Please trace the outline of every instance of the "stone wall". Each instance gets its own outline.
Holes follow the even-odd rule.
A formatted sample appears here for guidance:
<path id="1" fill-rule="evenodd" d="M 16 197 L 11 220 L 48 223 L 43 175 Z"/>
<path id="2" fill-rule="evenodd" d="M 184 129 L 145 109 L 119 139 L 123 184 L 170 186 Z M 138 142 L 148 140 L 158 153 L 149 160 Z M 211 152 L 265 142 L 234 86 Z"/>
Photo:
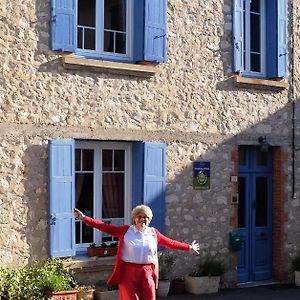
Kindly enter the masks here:
<path id="1" fill-rule="evenodd" d="M 295 54 L 294 73 L 295 93 L 290 90 L 277 91 L 235 87 L 232 82 L 232 66 L 231 35 L 232 21 L 230 0 L 200 0 L 196 1 L 168 0 L 168 62 L 157 67 L 157 74 L 148 80 L 138 77 L 81 71 L 70 71 L 63 68 L 60 62 L 60 54 L 49 50 L 49 28 L 50 0 L 25 0 L 19 3 L 12 0 L 0 2 L 0 29 L 1 33 L 0 52 L 0 201 L 0 257 L 1 265 L 23 265 L 33 260 L 47 256 L 47 140 L 57 138 L 80 138 L 100 140 L 142 140 L 163 141 L 167 143 L 167 213 L 166 222 L 168 235 L 177 239 L 189 241 L 197 238 L 202 249 L 218 251 L 226 255 L 232 207 L 229 203 L 233 188 L 228 178 L 233 171 L 233 164 L 230 158 L 232 147 L 237 144 L 257 144 L 259 136 L 266 135 L 271 144 L 291 149 L 292 131 L 292 100 L 296 99 L 296 144 L 299 148 L 299 82 L 300 72 L 299 59 L 300 39 L 299 18 L 300 0 L 294 1 L 294 50 Z M 292 200 L 292 151 L 288 149 L 289 157 L 285 168 L 288 175 L 286 212 L 288 216 L 286 225 L 287 239 L 286 250 L 289 255 L 295 253 L 300 242 L 299 229 L 300 216 L 299 187 L 295 185 L 295 194 Z M 196 160 L 210 160 L 212 165 L 211 189 L 203 192 L 192 190 L 192 162 Z M 185 273 L 191 269 L 191 254 L 182 254 L 180 259 Z M 300 179 L 300 152 L 296 152 L 295 181 Z"/>

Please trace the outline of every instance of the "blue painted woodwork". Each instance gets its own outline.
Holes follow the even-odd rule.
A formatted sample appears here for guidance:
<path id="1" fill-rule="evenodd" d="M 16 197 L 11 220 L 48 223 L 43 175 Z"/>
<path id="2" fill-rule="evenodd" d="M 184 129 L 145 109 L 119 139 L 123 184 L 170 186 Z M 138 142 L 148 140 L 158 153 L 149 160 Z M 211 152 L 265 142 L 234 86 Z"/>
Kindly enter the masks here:
<path id="1" fill-rule="evenodd" d="M 154 216 L 151 225 L 160 230 L 158 231 L 164 232 L 165 228 L 165 181 L 166 169 L 165 155 L 166 151 L 165 144 L 161 143 L 152 143 L 146 142 L 144 150 L 144 180 L 143 199 L 145 204 L 151 207 Z"/>
<path id="2" fill-rule="evenodd" d="M 63 51 L 75 52 L 76 30 L 76 10 L 77 0 L 51 0 L 51 46 L 52 50 Z"/>
<path id="3" fill-rule="evenodd" d="M 243 4 L 244 0 L 233 0 L 233 60 L 234 62 L 233 66 L 234 72 L 239 72 L 243 70 L 244 63 L 243 62 L 243 56 L 244 58 L 243 51 L 244 47 L 243 36 L 244 29 L 243 28 Z"/>
<path id="4" fill-rule="evenodd" d="M 75 219 L 74 221 L 72 210 L 75 204 L 75 152 L 75 145 L 74 140 L 53 140 L 48 143 L 49 163 L 49 213 L 48 217 L 49 229 L 49 254 L 51 258 L 73 256 L 75 255 Z"/>
<path id="5" fill-rule="evenodd" d="M 288 32 L 287 27 L 288 23 L 287 16 L 288 9 L 287 0 L 265 0 L 266 6 L 265 10 L 266 14 L 266 68 L 267 78 L 283 77 L 287 77 L 288 63 Z M 233 72 L 239 72 L 244 69 L 243 56 L 243 38 L 244 27 L 243 5 L 244 1 L 250 1 L 248 0 L 233 0 Z"/>
<path id="6" fill-rule="evenodd" d="M 164 232 L 165 224 L 165 189 L 166 163 L 165 159 L 166 151 L 165 144 L 161 143 L 137 142 L 133 144 L 132 152 L 133 154 L 133 164 L 132 168 L 133 172 L 133 183 L 132 187 L 133 201 L 133 206 L 135 206 L 142 203 L 151 207 L 154 216 L 151 225 L 157 228 L 162 232 Z"/>
<path id="7" fill-rule="evenodd" d="M 248 147 L 242 146 L 239 151 L 245 151 L 245 164 L 240 164 L 239 169 L 239 182 L 240 204 L 242 209 L 239 213 L 239 218 L 244 213 L 243 224 L 239 224 L 239 232 L 242 236 L 244 241 L 241 249 L 238 255 L 238 282 L 244 282 L 272 279 L 272 158 L 271 151 L 268 153 L 264 164 L 257 164 L 256 160 L 256 156 L 259 151 L 259 147 Z M 266 202 L 266 206 L 261 204 Z M 264 207 L 268 207 L 265 211 Z"/>
<path id="8" fill-rule="evenodd" d="M 166 50 L 166 36 L 167 22 L 166 18 L 167 14 L 166 12 L 167 6 L 167 0 L 145 0 L 145 23 L 144 46 L 144 60 L 148 61 L 161 62 L 165 62 L 167 57 Z"/>

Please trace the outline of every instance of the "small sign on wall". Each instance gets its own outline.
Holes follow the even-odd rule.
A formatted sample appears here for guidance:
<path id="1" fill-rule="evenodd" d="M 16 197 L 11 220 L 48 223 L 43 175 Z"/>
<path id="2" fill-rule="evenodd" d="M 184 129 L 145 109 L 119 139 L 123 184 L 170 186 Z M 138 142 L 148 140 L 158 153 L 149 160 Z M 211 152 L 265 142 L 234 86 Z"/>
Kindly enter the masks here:
<path id="1" fill-rule="evenodd" d="M 210 189 L 210 162 L 203 162 L 197 161 L 199 162 L 193 162 L 193 188 L 196 190 L 205 190 Z"/>

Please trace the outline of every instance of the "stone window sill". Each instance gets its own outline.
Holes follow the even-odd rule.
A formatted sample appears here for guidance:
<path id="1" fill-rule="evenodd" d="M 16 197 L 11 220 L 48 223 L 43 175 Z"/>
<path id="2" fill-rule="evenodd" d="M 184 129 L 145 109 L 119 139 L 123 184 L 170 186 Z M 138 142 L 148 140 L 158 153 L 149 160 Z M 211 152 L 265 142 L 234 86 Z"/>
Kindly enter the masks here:
<path id="1" fill-rule="evenodd" d="M 151 77 L 155 75 L 157 68 L 153 65 L 134 64 L 115 62 L 106 61 L 91 59 L 80 58 L 75 56 L 71 54 L 72 55 L 66 55 L 62 56 L 62 63 L 65 69 L 69 69 L 85 71 L 104 72 L 116 74 L 136 76 L 143 77 Z"/>
<path id="2" fill-rule="evenodd" d="M 280 90 L 287 89 L 289 85 L 288 86 L 288 81 L 285 79 L 273 80 L 261 79 L 253 78 L 243 77 L 239 75 L 234 75 L 233 78 L 233 82 L 235 86 L 240 87 L 260 89 L 275 90 Z"/>
<path id="3" fill-rule="evenodd" d="M 111 270 L 115 264 L 116 256 L 104 257 L 93 257 L 83 256 L 80 256 L 76 257 L 70 258 L 64 261 L 64 267 L 71 270 L 78 272 L 83 271 L 83 272 L 88 270 L 91 271 L 96 271 Z"/>

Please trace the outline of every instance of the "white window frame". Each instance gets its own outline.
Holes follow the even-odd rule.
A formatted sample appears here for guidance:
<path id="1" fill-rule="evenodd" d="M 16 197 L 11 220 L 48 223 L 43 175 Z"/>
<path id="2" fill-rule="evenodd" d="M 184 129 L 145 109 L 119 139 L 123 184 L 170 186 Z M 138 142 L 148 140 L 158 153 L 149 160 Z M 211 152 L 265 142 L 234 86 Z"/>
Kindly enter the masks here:
<path id="1" fill-rule="evenodd" d="M 125 179 L 124 194 L 125 198 L 124 209 L 124 224 L 131 224 L 132 196 L 132 188 L 131 190 L 132 182 L 132 167 L 131 169 L 132 161 L 131 157 L 132 155 L 132 147 L 130 143 L 87 141 L 75 141 L 75 149 L 90 149 L 94 150 L 94 175 L 93 198 L 94 214 L 94 218 L 102 220 L 102 211 L 101 207 L 102 199 L 102 191 L 99 182 L 102 182 L 101 173 L 102 175 L 102 167 L 101 154 L 103 149 L 125 150 Z M 93 232 L 93 240 L 96 244 L 100 244 L 102 239 L 102 232 L 94 229 Z M 83 243 L 81 244 L 76 244 L 76 252 L 85 251 L 87 246 L 89 246 L 89 243 Z"/>
<path id="2" fill-rule="evenodd" d="M 243 33 L 246 37 L 245 39 L 245 43 L 243 51 L 245 52 L 245 57 L 243 69 L 243 75 L 251 77 L 257 77 L 262 78 L 266 77 L 266 0 L 260 0 L 261 22 L 261 30 L 260 34 L 261 38 L 261 72 L 250 71 L 250 61 L 251 57 L 250 48 L 250 6 L 251 0 L 245 0 L 245 20 L 244 25 L 245 23 L 245 28 L 243 28 Z"/>
<path id="3" fill-rule="evenodd" d="M 134 12 L 133 5 L 133 0 L 127 0 L 126 7 L 126 31 L 127 35 L 126 40 L 126 54 L 105 52 L 104 49 L 104 0 L 96 0 L 96 29 L 95 38 L 96 50 L 80 49 L 76 47 L 75 54 L 78 56 L 94 58 L 98 58 L 100 57 L 104 59 L 124 61 L 132 60 L 133 56 L 133 32 L 134 34 L 133 25 Z M 78 13 L 78 0 L 76 0 L 76 45 L 77 41 Z"/>

